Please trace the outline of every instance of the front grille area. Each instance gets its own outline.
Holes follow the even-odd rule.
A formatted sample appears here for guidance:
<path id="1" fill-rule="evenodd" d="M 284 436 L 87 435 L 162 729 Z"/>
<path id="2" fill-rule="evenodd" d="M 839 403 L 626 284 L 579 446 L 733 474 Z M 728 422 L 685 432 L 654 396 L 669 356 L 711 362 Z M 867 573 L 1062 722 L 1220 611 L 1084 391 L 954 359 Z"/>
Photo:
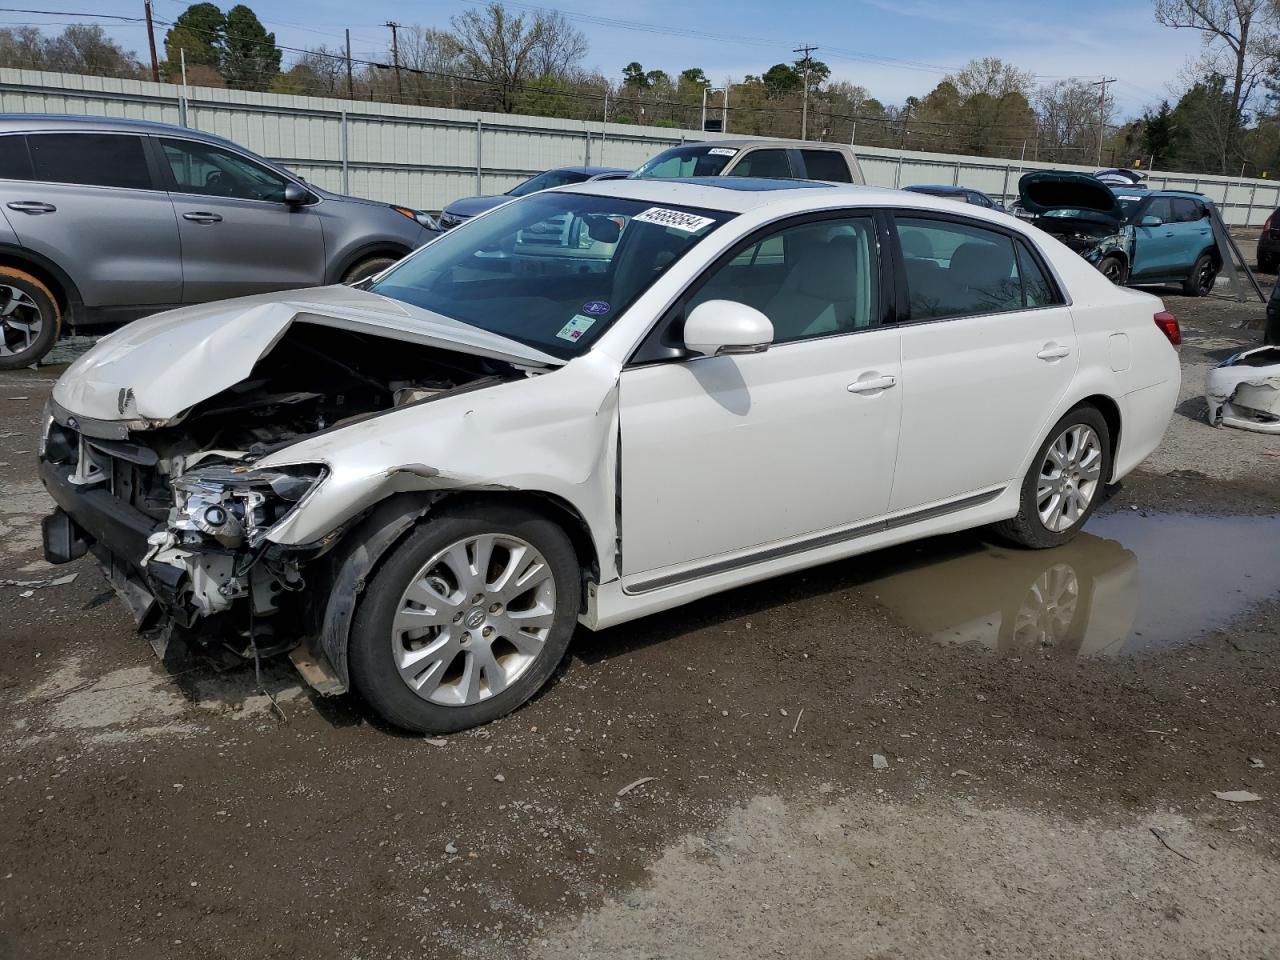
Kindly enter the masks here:
<path id="1" fill-rule="evenodd" d="M 151 449 L 126 441 L 104 440 L 86 437 L 69 428 L 52 423 L 46 445 L 46 458 L 68 472 L 71 483 L 83 489 L 101 488 L 108 492 L 117 500 L 156 521 L 165 521 L 172 499 L 167 480 L 157 469 L 158 457 Z"/>

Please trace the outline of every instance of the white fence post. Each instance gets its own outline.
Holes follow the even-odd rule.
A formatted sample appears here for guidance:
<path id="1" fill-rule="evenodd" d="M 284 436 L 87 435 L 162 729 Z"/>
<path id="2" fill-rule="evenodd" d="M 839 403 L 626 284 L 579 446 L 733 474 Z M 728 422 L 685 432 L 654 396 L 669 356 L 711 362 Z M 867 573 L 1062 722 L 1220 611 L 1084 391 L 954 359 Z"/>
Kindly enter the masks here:
<path id="1" fill-rule="evenodd" d="M 478 117 L 476 121 L 476 195 L 483 195 L 483 168 L 482 163 L 483 127 L 483 123 L 482 119 Z"/>
<path id="2" fill-rule="evenodd" d="M 346 195 L 350 193 L 349 179 L 349 153 L 348 114 L 344 109 L 340 115 L 341 131 L 340 137 L 341 149 L 342 191 Z"/>

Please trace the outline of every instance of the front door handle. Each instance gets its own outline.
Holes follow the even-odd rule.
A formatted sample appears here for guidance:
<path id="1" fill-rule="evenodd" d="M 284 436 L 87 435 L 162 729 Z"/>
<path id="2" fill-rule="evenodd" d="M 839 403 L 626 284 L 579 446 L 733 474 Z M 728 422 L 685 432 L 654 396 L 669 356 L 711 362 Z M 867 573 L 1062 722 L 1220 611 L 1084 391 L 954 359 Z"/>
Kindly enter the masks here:
<path id="1" fill-rule="evenodd" d="M 872 393 L 891 388 L 896 385 L 896 378 L 890 374 L 882 376 L 873 376 L 866 379 L 861 379 L 849 384 L 847 388 L 849 393 Z"/>
<path id="2" fill-rule="evenodd" d="M 17 201 L 6 203 L 7 207 L 12 210 L 32 215 L 56 212 L 57 207 L 50 203 L 35 201 Z"/>
<path id="3" fill-rule="evenodd" d="M 1065 358 L 1070 355 L 1071 351 L 1069 347 L 1053 344 L 1047 344 L 1044 349 L 1038 352 L 1036 356 L 1040 359 L 1050 362 Z"/>
<path id="4" fill-rule="evenodd" d="M 207 224 L 221 222 L 223 217 L 215 213 L 200 211 L 182 213 L 183 218 L 189 221 Z"/>

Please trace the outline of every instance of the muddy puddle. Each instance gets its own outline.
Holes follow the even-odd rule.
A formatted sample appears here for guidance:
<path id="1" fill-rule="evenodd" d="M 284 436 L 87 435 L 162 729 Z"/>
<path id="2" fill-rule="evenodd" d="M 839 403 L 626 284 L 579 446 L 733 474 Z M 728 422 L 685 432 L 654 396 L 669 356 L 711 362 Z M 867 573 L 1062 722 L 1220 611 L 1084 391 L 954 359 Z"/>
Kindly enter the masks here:
<path id="1" fill-rule="evenodd" d="M 1218 517 L 1176 513 L 1162 514 L 1123 511 L 1092 517 L 1083 534 L 1063 548 L 1027 552 L 986 542 L 971 535 L 943 538 L 885 552 L 889 574 L 861 585 L 859 592 L 892 609 L 909 626 L 944 643 L 974 644 L 1004 655 L 1046 654 L 1070 657 L 1105 657 L 1140 654 L 1175 647 L 1225 625 L 1257 603 L 1280 595 L 1280 517 Z"/>

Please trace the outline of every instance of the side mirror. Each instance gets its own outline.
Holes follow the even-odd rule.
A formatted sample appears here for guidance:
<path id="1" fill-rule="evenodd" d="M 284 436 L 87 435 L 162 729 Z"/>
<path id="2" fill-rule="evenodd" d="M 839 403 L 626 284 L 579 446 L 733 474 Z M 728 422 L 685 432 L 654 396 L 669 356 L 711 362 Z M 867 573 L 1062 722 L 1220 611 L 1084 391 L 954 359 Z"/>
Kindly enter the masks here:
<path id="1" fill-rule="evenodd" d="M 298 183 L 291 181 L 286 184 L 284 191 L 283 201 L 286 205 L 295 206 L 300 205 L 306 202 L 310 196 L 308 191 Z"/>
<path id="2" fill-rule="evenodd" d="M 1158 216 L 1149 215 L 1143 217 L 1140 222 L 1140 226 L 1147 227 L 1158 227 L 1163 225 L 1164 221 Z"/>
<path id="3" fill-rule="evenodd" d="M 684 340 L 686 348 L 694 354 L 711 357 L 722 355 L 764 352 L 773 341 L 774 333 L 772 323 L 762 312 L 742 303 L 724 300 L 711 300 L 699 304 L 689 314 L 684 323 Z"/>

